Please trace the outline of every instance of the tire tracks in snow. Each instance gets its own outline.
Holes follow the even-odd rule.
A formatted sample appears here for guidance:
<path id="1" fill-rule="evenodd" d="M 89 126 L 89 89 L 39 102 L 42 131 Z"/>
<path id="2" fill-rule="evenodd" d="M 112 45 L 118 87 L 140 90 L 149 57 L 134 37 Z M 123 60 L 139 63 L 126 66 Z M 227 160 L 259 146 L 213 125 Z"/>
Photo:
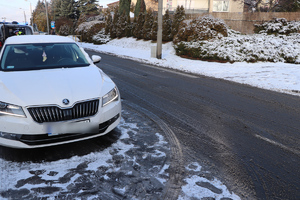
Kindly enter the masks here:
<path id="1" fill-rule="evenodd" d="M 168 200 L 177 199 L 180 193 L 182 184 L 183 184 L 184 171 L 185 171 L 183 164 L 183 154 L 181 146 L 178 139 L 177 138 L 173 131 L 169 128 L 167 124 L 157 116 L 151 112 L 146 109 L 139 106 L 133 103 L 127 101 L 123 101 L 122 104 L 126 107 L 140 113 L 145 115 L 159 126 L 165 134 L 165 135 L 170 143 L 171 152 L 170 161 L 171 165 L 170 166 L 170 172 L 169 174 L 170 178 L 167 184 L 166 185 L 165 194 L 163 195 L 163 199 Z"/>

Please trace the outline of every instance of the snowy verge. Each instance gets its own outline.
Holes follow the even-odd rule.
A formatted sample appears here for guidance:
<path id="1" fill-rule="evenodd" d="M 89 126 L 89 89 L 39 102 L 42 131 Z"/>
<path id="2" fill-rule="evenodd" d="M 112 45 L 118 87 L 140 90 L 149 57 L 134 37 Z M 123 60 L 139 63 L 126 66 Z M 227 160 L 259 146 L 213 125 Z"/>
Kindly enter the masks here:
<path id="1" fill-rule="evenodd" d="M 163 44 L 162 59 L 151 58 L 151 46 L 155 45 L 157 44 L 150 41 L 137 40 L 134 38 L 124 38 L 120 39 L 116 39 L 112 40 L 106 44 L 100 45 L 96 45 L 89 43 L 78 43 L 81 47 L 103 53 L 112 54 L 120 57 L 127 58 L 141 62 L 167 68 L 178 70 L 183 72 L 195 74 L 224 79 L 265 89 L 296 95 L 300 96 L 300 65 L 277 62 L 278 63 L 269 62 L 247 63 L 248 62 L 223 63 L 219 63 L 188 59 L 182 58 L 176 55 L 173 47 L 173 43 L 171 42 Z"/>

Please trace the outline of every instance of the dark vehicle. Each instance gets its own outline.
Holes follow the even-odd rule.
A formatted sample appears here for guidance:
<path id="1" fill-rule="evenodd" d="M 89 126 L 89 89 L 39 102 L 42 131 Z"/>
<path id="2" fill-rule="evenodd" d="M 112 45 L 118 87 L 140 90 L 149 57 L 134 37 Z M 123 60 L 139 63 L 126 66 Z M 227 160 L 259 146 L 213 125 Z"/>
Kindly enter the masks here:
<path id="1" fill-rule="evenodd" d="M 33 35 L 33 31 L 32 27 L 27 25 L 13 24 L 6 24 L 2 23 L 4 24 L 0 24 L 0 49 L 1 49 L 6 39 L 11 36 L 18 35 Z"/>

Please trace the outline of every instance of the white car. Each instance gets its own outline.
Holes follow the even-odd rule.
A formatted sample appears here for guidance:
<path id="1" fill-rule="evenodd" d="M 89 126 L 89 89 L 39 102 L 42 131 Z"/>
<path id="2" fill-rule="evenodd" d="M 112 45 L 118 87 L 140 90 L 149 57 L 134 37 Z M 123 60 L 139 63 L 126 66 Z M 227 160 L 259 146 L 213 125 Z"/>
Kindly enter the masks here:
<path id="1" fill-rule="evenodd" d="M 35 148 L 56 145 L 88 139 L 100 136 L 106 134 L 115 128 L 119 124 L 121 116 L 121 104 L 119 92 L 114 82 L 101 70 L 93 64 L 101 61 L 101 56 L 92 56 L 92 58 L 70 38 L 59 36 L 45 35 L 26 35 L 22 36 L 14 36 L 7 39 L 0 53 L 0 145 L 17 148 Z"/>

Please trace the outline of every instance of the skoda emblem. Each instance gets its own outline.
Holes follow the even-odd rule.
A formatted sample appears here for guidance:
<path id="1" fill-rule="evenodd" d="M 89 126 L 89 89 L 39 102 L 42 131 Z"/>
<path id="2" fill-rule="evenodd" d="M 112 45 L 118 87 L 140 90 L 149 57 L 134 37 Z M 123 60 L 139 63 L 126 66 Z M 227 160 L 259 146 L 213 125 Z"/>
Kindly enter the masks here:
<path id="1" fill-rule="evenodd" d="M 69 104 L 69 100 L 67 99 L 63 99 L 62 101 L 64 105 L 68 105 Z"/>

